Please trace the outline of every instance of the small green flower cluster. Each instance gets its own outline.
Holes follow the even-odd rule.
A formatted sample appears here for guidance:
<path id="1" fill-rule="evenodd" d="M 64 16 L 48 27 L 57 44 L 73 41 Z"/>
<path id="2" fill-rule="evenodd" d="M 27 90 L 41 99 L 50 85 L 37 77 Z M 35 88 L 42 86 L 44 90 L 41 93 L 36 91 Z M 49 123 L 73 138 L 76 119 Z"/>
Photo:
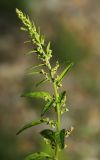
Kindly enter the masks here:
<path id="1" fill-rule="evenodd" d="M 52 56 L 52 50 L 50 48 L 50 41 L 46 47 L 45 46 L 45 42 L 43 34 L 41 37 L 40 32 L 39 30 L 38 32 L 34 24 L 34 23 L 29 20 L 29 17 L 24 14 L 20 10 L 16 9 L 16 11 L 18 15 L 18 16 L 22 21 L 24 25 L 25 26 L 21 27 L 21 30 L 23 30 L 27 32 L 28 32 L 31 42 L 35 45 L 36 45 L 35 48 L 37 49 L 32 50 L 31 53 L 35 53 L 33 52 L 37 53 L 39 58 L 43 61 L 46 66 L 48 66 L 49 69 L 51 69 L 51 65 L 50 65 L 49 61 Z"/>

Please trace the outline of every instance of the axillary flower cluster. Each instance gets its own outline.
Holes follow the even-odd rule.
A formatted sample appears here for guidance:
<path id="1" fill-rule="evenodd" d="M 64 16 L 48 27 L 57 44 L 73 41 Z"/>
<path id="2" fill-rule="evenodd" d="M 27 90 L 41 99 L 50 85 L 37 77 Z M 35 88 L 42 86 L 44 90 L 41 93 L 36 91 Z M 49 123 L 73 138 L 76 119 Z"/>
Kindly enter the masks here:
<path id="1" fill-rule="evenodd" d="M 21 133 L 23 131 L 31 127 L 44 123 L 50 126 L 48 127 L 52 129 L 45 129 L 42 131 L 40 133 L 46 143 L 50 145 L 53 152 L 53 155 L 48 155 L 47 153 L 38 151 L 40 152 L 33 153 L 29 155 L 24 159 L 27 160 L 44 160 L 48 159 L 53 160 L 59 160 L 59 153 L 66 147 L 65 142 L 65 137 L 69 137 L 69 136 L 73 130 L 72 126 L 69 130 L 63 129 L 61 129 L 61 115 L 68 111 L 68 109 L 65 105 L 66 101 L 66 91 L 59 91 L 59 88 L 63 87 L 62 86 L 62 81 L 65 76 L 73 65 L 73 63 L 69 63 L 62 72 L 62 73 L 58 75 L 57 72 L 60 66 L 58 60 L 56 63 L 54 67 L 52 67 L 50 61 L 52 57 L 52 50 L 49 41 L 46 45 L 44 36 L 40 34 L 40 32 L 32 21 L 30 21 L 29 17 L 24 14 L 23 13 L 23 12 L 17 9 L 16 8 L 16 12 L 19 18 L 22 22 L 24 26 L 20 29 L 26 32 L 27 32 L 29 40 L 28 42 L 32 44 L 33 44 L 33 48 L 29 53 L 36 53 L 41 62 L 40 64 L 31 68 L 31 74 L 38 74 L 36 73 L 43 75 L 43 79 L 35 85 L 38 86 L 46 82 L 50 82 L 53 92 L 51 96 L 49 92 L 42 91 L 44 92 L 31 92 L 25 93 L 22 95 L 23 97 L 36 98 L 42 98 L 45 102 L 45 104 L 41 113 L 40 119 L 29 123 L 22 127 L 17 133 L 17 135 Z M 56 120 L 51 119 L 46 116 L 46 113 L 52 108 L 55 110 Z M 38 69 L 38 71 L 34 70 Z"/>

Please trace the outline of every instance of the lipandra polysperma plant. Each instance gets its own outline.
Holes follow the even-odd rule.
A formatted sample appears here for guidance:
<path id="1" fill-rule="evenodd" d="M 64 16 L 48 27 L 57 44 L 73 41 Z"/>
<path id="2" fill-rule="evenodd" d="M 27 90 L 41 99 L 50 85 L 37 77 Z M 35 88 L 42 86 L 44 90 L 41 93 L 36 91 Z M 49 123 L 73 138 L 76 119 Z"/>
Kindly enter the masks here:
<path id="1" fill-rule="evenodd" d="M 32 44 L 34 48 L 29 52 L 32 53 L 37 54 L 37 58 L 40 59 L 40 64 L 31 68 L 31 73 L 34 74 L 41 74 L 43 77 L 43 79 L 35 85 L 38 86 L 44 83 L 49 82 L 52 88 L 52 95 L 48 92 L 43 91 L 37 92 L 32 91 L 27 93 L 22 94 L 23 97 L 36 98 L 41 98 L 45 101 L 45 105 L 43 107 L 40 118 L 39 120 L 34 120 L 24 126 L 18 131 L 17 135 L 21 133 L 23 131 L 29 128 L 38 125 L 42 125 L 44 122 L 47 126 L 47 128 L 41 131 L 40 134 L 43 138 L 46 143 L 50 145 L 51 149 L 52 151 L 53 149 L 53 155 L 49 155 L 46 153 L 42 151 L 38 151 L 29 155 L 24 159 L 27 160 L 59 160 L 59 153 L 64 149 L 66 145 L 65 142 L 65 138 L 69 136 L 73 129 L 73 127 L 72 126 L 69 130 L 63 129 L 61 127 L 61 117 L 64 113 L 68 111 L 68 109 L 65 104 L 66 102 L 66 91 L 61 91 L 62 83 L 63 78 L 64 78 L 70 69 L 73 65 L 73 63 L 71 63 L 67 64 L 64 70 L 59 74 L 58 75 L 58 70 L 60 66 L 58 61 L 56 61 L 55 66 L 52 67 L 51 63 L 52 55 L 52 50 L 50 44 L 50 42 L 46 43 L 45 44 L 45 39 L 43 35 L 40 34 L 40 32 L 35 25 L 34 22 L 30 21 L 29 17 L 24 14 L 23 13 L 23 12 L 17 9 L 16 8 L 16 12 L 20 20 L 22 21 L 23 25 L 20 29 L 26 32 L 28 36 L 28 42 Z M 51 119 L 45 115 L 48 115 L 46 114 L 51 108 L 54 110 L 56 119 Z M 33 71 L 37 69 L 39 70 L 37 71 Z"/>

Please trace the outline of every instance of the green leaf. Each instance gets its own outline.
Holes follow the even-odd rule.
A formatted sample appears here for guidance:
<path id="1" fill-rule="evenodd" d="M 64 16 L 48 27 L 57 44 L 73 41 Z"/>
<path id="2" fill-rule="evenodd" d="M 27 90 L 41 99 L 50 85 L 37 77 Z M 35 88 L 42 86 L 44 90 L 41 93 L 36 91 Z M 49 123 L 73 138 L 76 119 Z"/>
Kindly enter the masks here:
<path id="1" fill-rule="evenodd" d="M 57 79 L 57 84 L 59 84 L 67 73 L 68 73 L 69 69 L 73 66 L 73 63 L 70 63 L 63 71 L 59 76 Z"/>
<path id="2" fill-rule="evenodd" d="M 22 94 L 22 97 L 26 97 L 35 98 L 41 98 L 45 100 L 46 102 L 49 98 L 50 101 L 51 97 L 50 94 L 47 92 L 28 92 L 30 93 L 26 93 Z"/>
<path id="3" fill-rule="evenodd" d="M 64 148 L 65 134 L 65 129 L 63 129 L 59 132 L 57 132 L 59 131 L 55 132 L 49 129 L 46 129 L 40 132 L 40 134 L 45 138 L 49 140 L 50 140 L 51 143 L 50 143 L 53 148 L 58 144 L 60 149 L 63 149 Z"/>
<path id="4" fill-rule="evenodd" d="M 43 34 L 41 37 L 41 44 L 44 45 L 44 40 L 45 42 Z"/>
<path id="5" fill-rule="evenodd" d="M 65 135 L 65 129 L 62 129 L 60 133 L 61 144 L 60 145 L 61 149 L 65 148 L 64 147 Z"/>
<path id="6" fill-rule="evenodd" d="M 61 150 L 62 149 L 64 148 L 65 134 L 65 129 L 63 129 L 59 132 L 55 132 L 55 136 L 56 142 L 59 146 Z"/>
<path id="7" fill-rule="evenodd" d="M 35 38 L 39 44 L 40 42 L 40 36 L 36 31 L 35 36 Z"/>
<path id="8" fill-rule="evenodd" d="M 66 91 L 62 91 L 64 92 L 60 93 L 59 98 L 59 103 L 61 104 L 64 99 L 66 95 Z"/>
<path id="9" fill-rule="evenodd" d="M 49 140 L 52 147 L 54 148 L 55 144 L 56 146 L 55 139 L 55 134 L 52 130 L 48 129 L 46 129 L 40 132 L 40 134 L 45 138 Z"/>
<path id="10" fill-rule="evenodd" d="M 40 64 L 36 66 L 32 66 L 27 69 L 28 70 L 36 69 L 36 68 L 46 65 L 44 64 Z"/>
<path id="11" fill-rule="evenodd" d="M 46 153 L 42 152 L 37 152 L 32 154 L 31 154 L 24 159 L 27 160 L 44 160 L 48 159 L 48 160 L 52 159 L 52 157 Z"/>
<path id="12" fill-rule="evenodd" d="M 44 130 L 39 133 L 43 136 L 43 137 L 51 140 L 51 139 L 54 140 L 54 134 L 53 130 L 47 129 Z"/>
<path id="13" fill-rule="evenodd" d="M 37 121 L 33 121 L 29 123 L 28 123 L 21 128 L 17 133 L 16 135 L 20 134 L 21 132 L 27 129 L 40 124 L 45 122 L 46 121 L 42 119 Z"/>
<path id="14" fill-rule="evenodd" d="M 29 55 L 30 54 L 38 52 L 35 50 L 31 50 L 33 51 L 30 51 L 24 55 Z"/>
<path id="15" fill-rule="evenodd" d="M 41 115 L 42 116 L 51 108 L 54 102 L 54 100 L 47 102 L 46 105 L 45 105 Z"/>
<path id="16" fill-rule="evenodd" d="M 45 78 L 46 79 L 44 79 L 36 84 L 36 88 L 37 87 L 42 84 L 46 82 L 47 81 L 49 80 Z"/>

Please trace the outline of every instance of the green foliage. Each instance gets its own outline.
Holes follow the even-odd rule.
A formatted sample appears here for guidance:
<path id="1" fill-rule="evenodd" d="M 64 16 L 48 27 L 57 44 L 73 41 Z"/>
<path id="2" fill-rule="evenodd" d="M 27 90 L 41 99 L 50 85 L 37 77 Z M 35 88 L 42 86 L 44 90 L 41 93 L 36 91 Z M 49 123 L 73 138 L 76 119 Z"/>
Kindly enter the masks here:
<path id="1" fill-rule="evenodd" d="M 47 81 L 48 81 L 46 78 L 36 84 L 36 88 L 37 87 L 46 82 Z"/>
<path id="2" fill-rule="evenodd" d="M 48 92 L 28 92 L 30 93 L 26 93 L 22 94 L 22 97 L 26 97 L 35 98 L 40 98 L 45 100 L 46 102 L 47 100 L 52 98 Z"/>
<path id="3" fill-rule="evenodd" d="M 59 85 L 63 79 L 66 74 L 67 74 L 69 70 L 73 65 L 73 63 L 70 63 L 58 77 L 57 80 L 57 84 Z"/>
<path id="4" fill-rule="evenodd" d="M 47 139 L 49 144 L 50 144 L 52 148 L 53 150 L 56 144 L 55 141 L 55 135 L 54 131 L 49 129 L 46 129 L 40 132 L 40 134 L 46 139 Z"/>
<path id="5" fill-rule="evenodd" d="M 60 105 L 64 105 L 64 103 L 66 99 L 66 91 L 64 91 L 60 93 L 58 99 L 59 97 L 59 101 Z"/>
<path id="6" fill-rule="evenodd" d="M 50 100 L 52 101 L 47 102 L 43 109 L 42 114 L 41 112 L 41 116 L 42 116 L 53 106 L 54 100 Z"/>
<path id="7" fill-rule="evenodd" d="M 16 9 L 17 14 L 19 18 L 22 22 L 24 27 L 20 28 L 27 33 L 29 37 L 29 43 L 33 43 L 33 48 L 30 52 L 31 55 L 34 51 L 35 53 L 33 54 L 37 54 L 38 58 L 42 62 L 38 65 L 33 67 L 33 66 L 29 69 L 29 73 L 33 75 L 37 73 L 42 74 L 43 78 L 41 81 L 36 84 L 36 86 L 38 86 L 46 82 L 47 81 L 51 84 L 53 92 L 51 96 L 48 92 L 30 92 L 22 94 L 23 97 L 36 98 L 40 98 L 45 99 L 46 103 L 43 108 L 41 115 L 41 119 L 37 121 L 32 121 L 32 122 L 25 125 L 17 134 L 18 134 L 27 129 L 33 126 L 39 125 L 40 124 L 45 123 L 51 127 L 53 129 L 46 129 L 40 132 L 46 143 L 49 144 L 54 151 L 54 156 L 52 157 L 43 152 L 39 152 L 32 154 L 27 157 L 26 156 L 26 160 L 33 160 L 38 159 L 36 160 L 49 159 L 58 160 L 59 158 L 59 152 L 63 149 L 65 148 L 65 137 L 69 136 L 73 129 L 72 126 L 70 130 L 66 131 L 65 129 L 61 129 L 61 115 L 69 109 L 65 107 L 66 99 L 66 91 L 59 91 L 59 88 L 63 87 L 62 86 L 62 81 L 63 79 L 67 74 L 69 70 L 73 65 L 73 63 L 71 63 L 65 67 L 65 68 L 59 76 L 58 74 L 58 70 L 60 65 L 58 61 L 56 63 L 54 67 L 51 66 L 51 62 L 50 61 L 52 57 L 52 51 L 51 46 L 49 41 L 46 45 L 45 41 L 44 36 L 40 34 L 34 23 L 30 21 L 29 17 L 22 13 L 20 10 Z M 56 117 L 57 117 L 55 122 L 52 118 L 51 120 L 47 117 L 48 118 L 43 118 L 45 115 L 51 108 L 54 109 Z M 34 71 L 34 69 L 37 69 L 38 67 L 38 71 Z"/>
<path id="8" fill-rule="evenodd" d="M 56 132 L 55 135 L 56 142 L 58 143 L 60 149 L 64 149 L 65 145 L 64 146 L 65 133 L 65 129 L 63 129 L 59 132 Z"/>
<path id="9" fill-rule="evenodd" d="M 40 124 L 45 122 L 45 120 L 41 119 L 42 120 L 34 121 L 33 121 L 29 123 L 22 127 L 22 129 L 20 129 L 17 133 L 17 135 L 21 133 L 23 131 L 27 129 Z"/>
<path id="10" fill-rule="evenodd" d="M 59 145 L 59 149 L 64 149 L 65 144 L 64 146 L 65 133 L 65 129 L 60 130 L 62 131 L 57 131 L 53 132 L 55 131 L 48 129 L 46 129 L 40 132 L 40 134 L 45 138 L 49 141 L 47 142 L 51 144 L 49 145 L 51 145 L 52 149 L 56 148 L 57 143 Z"/>

